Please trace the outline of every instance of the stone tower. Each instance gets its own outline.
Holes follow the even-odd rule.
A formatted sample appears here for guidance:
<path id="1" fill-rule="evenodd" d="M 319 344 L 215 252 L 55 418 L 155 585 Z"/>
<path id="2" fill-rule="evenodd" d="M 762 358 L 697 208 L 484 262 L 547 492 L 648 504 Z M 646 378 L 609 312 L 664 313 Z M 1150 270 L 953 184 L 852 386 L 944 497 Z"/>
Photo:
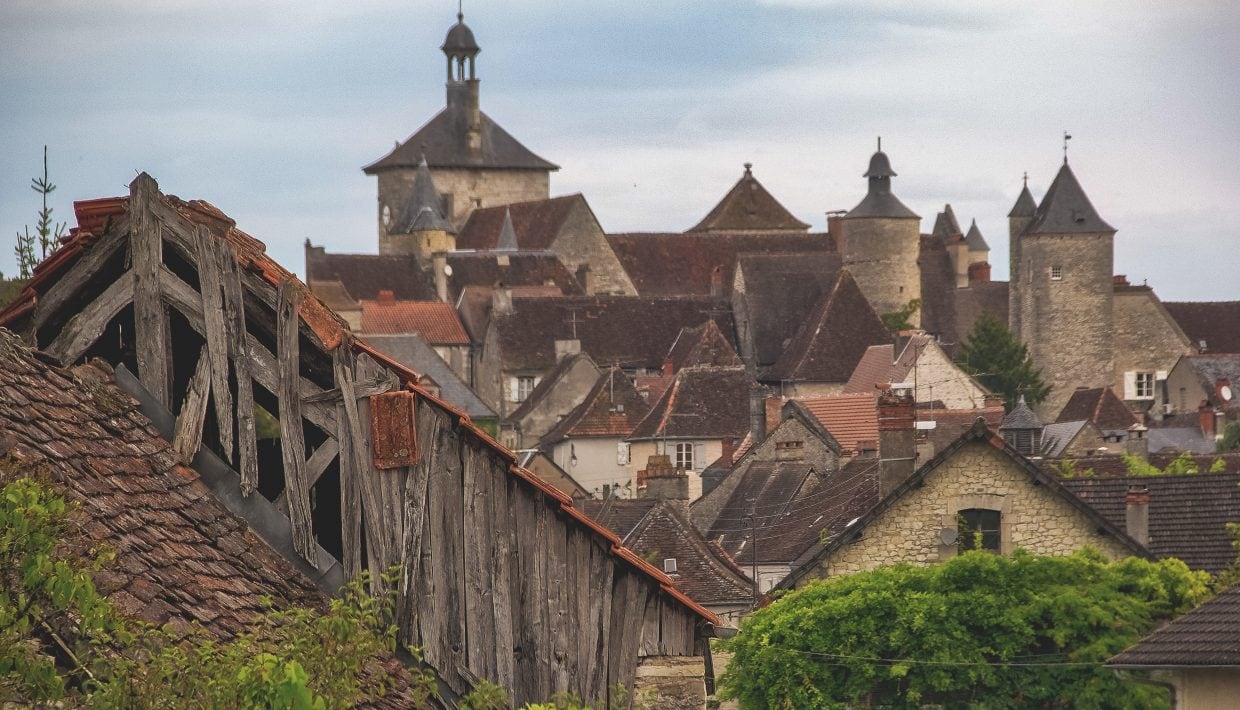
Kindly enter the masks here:
<path id="1" fill-rule="evenodd" d="M 844 266 L 848 269 L 879 315 L 899 311 L 910 301 L 921 297 L 918 257 L 920 246 L 920 217 L 904 205 L 891 191 L 891 178 L 896 176 L 888 157 L 881 149 L 881 138 L 879 149 L 871 158 L 869 168 L 865 174 L 869 184 L 866 197 L 842 218 L 840 248 Z M 914 326 L 920 325 L 920 311 L 912 316 Z"/>
<path id="2" fill-rule="evenodd" d="M 1049 397 L 1037 409 L 1044 418 L 1053 419 L 1077 387 L 1099 387 L 1111 384 L 1114 367 L 1114 321 L 1113 244 L 1115 229 L 1100 217 L 1065 161 L 1032 218 L 1013 240 L 1016 257 L 1010 284 L 1016 316 L 1013 320 L 1016 335 L 1025 343 L 1045 382 L 1053 388 Z M 1013 216 L 1013 230 L 1018 226 L 1020 217 Z"/>
<path id="3" fill-rule="evenodd" d="M 380 233 L 379 254 L 417 254 L 426 264 L 434 253 L 452 251 L 455 247 L 455 229 L 443 214 L 443 200 L 436 188 L 427 162 L 424 157 L 415 172 L 412 190 L 400 212 L 388 222 L 387 229 Z"/>
<path id="4" fill-rule="evenodd" d="M 406 210 L 419 164 L 424 160 L 442 197 L 443 214 L 450 224 L 459 229 L 472 209 L 516 202 L 546 199 L 549 195 L 549 174 L 559 168 L 533 153 L 480 110 L 479 87 L 475 63 L 480 49 L 471 30 L 458 13 L 458 22 L 451 27 L 441 48 L 447 61 L 446 107 L 383 158 L 362 169 L 378 178 L 378 228 L 380 245 L 386 241 L 393 220 Z"/>
<path id="5" fill-rule="evenodd" d="M 1019 251 L 1020 243 L 1018 238 L 1030 224 L 1036 215 L 1037 204 L 1028 188 L 1026 176 L 1022 190 L 1008 216 L 1009 220 L 1009 327 L 1013 333 L 1020 333 L 1020 293 L 1014 275 L 1019 273 Z"/>

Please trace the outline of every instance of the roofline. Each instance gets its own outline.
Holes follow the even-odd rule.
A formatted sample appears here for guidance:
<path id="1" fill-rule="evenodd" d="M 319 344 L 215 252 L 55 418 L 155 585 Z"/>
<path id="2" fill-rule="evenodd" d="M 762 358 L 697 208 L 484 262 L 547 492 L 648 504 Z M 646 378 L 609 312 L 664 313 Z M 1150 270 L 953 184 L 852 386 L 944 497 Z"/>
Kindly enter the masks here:
<path id="1" fill-rule="evenodd" d="M 968 444 L 977 441 L 987 443 L 1013 460 L 1032 476 L 1036 485 L 1045 485 L 1096 523 L 1099 528 L 1128 548 L 1137 556 L 1153 560 L 1153 554 L 1069 490 L 1060 482 L 1037 467 L 989 429 L 980 416 L 972 427 L 928 461 L 867 512 L 822 546 L 820 550 L 794 569 L 771 590 L 790 589 L 793 584 L 807 575 L 810 570 L 829 555 L 839 549 L 850 538 L 888 510 L 901 498 L 913 489 L 921 487 L 925 479 L 954 453 Z"/>

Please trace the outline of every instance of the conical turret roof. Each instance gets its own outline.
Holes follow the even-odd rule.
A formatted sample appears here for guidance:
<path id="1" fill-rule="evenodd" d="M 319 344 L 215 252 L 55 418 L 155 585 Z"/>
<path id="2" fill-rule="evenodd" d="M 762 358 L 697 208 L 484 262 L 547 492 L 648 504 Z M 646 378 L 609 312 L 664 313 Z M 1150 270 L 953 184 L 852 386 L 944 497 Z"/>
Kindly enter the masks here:
<path id="1" fill-rule="evenodd" d="M 976 220 L 974 219 L 968 232 L 965 237 L 965 240 L 969 251 L 989 251 L 989 247 L 976 224 Z"/>
<path id="2" fill-rule="evenodd" d="M 1035 216 L 1037 209 L 1037 204 L 1030 191 L 1026 183 L 1023 187 L 1021 192 L 1012 209 L 1007 216 L 1013 218 L 1018 218 L 1031 217 Z"/>
<path id="3" fill-rule="evenodd" d="M 1022 393 L 1015 407 L 1004 418 L 1000 426 L 1000 431 L 1011 430 L 1023 430 L 1042 429 L 1043 425 L 1039 418 L 1028 406 Z"/>
<path id="4" fill-rule="evenodd" d="M 946 240 L 951 237 L 963 234 L 957 220 L 952 207 L 950 204 L 945 204 L 944 210 L 937 215 L 934 227 L 932 234 L 937 237 Z"/>
<path id="5" fill-rule="evenodd" d="M 441 230 L 454 233 L 454 229 L 441 213 L 441 198 L 435 187 L 426 159 L 423 157 L 416 170 L 412 189 L 404 207 L 388 228 L 390 234 L 408 234 L 419 231 L 432 230 Z"/>
<path id="6" fill-rule="evenodd" d="M 1069 165 L 1065 162 L 1044 197 L 1033 222 L 1026 231 L 1027 234 L 1063 234 L 1109 232 L 1116 232 L 1114 228 L 1101 218 L 1088 198 Z"/>
<path id="7" fill-rule="evenodd" d="M 892 167 L 889 159 L 885 152 L 878 150 L 872 155 L 867 172 L 862 176 L 867 178 L 874 177 L 887 177 L 898 176 Z"/>
<path id="8" fill-rule="evenodd" d="M 511 210 L 506 209 L 504 219 L 497 242 L 495 249 L 498 251 L 517 251 L 519 247 L 512 220 L 511 214 Z"/>
<path id="9" fill-rule="evenodd" d="M 735 232 L 776 230 L 803 231 L 808 229 L 809 225 L 795 218 L 783 205 L 778 202 L 752 174 L 752 164 L 746 162 L 743 175 L 734 186 L 708 214 L 704 219 L 688 231 L 693 232 Z"/>
<path id="10" fill-rule="evenodd" d="M 869 180 L 869 187 L 866 197 L 855 207 L 845 215 L 845 219 L 866 218 L 920 219 L 920 217 L 901 202 L 891 191 L 891 177 L 896 175 L 886 154 L 880 148 L 871 158 L 868 171 L 863 175 Z"/>

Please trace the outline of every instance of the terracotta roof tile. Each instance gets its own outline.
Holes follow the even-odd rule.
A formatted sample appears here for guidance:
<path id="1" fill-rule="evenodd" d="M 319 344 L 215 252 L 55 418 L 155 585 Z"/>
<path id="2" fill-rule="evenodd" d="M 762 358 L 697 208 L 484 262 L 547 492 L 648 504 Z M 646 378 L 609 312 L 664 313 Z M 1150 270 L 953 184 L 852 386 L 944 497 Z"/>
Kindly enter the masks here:
<path id="1" fill-rule="evenodd" d="M 405 301 L 389 298 L 390 293 L 381 292 L 379 300 L 362 300 L 361 334 L 391 334 L 416 333 L 432 345 L 470 345 L 470 340 L 454 308 L 449 304 L 437 301 Z"/>
<path id="2" fill-rule="evenodd" d="M 701 222 L 691 228 L 688 232 L 744 232 L 774 230 L 806 231 L 810 226 L 795 218 L 783 205 L 778 202 L 752 174 L 750 165 L 746 164 L 745 171 L 741 178 Z"/>
<path id="3" fill-rule="evenodd" d="M 514 203 L 495 207 L 480 208 L 473 210 L 459 232 L 456 243 L 458 249 L 492 250 L 496 248 L 506 216 L 510 215 L 519 248 L 523 250 L 547 250 L 559 235 L 574 207 L 583 206 L 589 210 L 581 193 L 576 194 L 541 200 Z"/>
<path id="4" fill-rule="evenodd" d="M 1205 341 L 1205 353 L 1240 353 L 1240 301 L 1226 301 L 1222 302 L 1163 302 L 1165 307 L 1195 347 L 1200 347 L 1200 342 Z"/>
<path id="5" fill-rule="evenodd" d="M 876 442 L 878 437 L 877 392 L 798 398 L 798 402 L 817 418 L 820 423 L 833 435 L 845 452 L 857 451 L 861 442 L 869 441 Z"/>
<path id="6" fill-rule="evenodd" d="M 673 383 L 632 432 L 631 439 L 645 439 L 661 437 L 714 438 L 730 437 L 739 440 L 749 429 L 749 398 L 754 382 L 744 367 L 704 367 L 684 369 L 678 372 Z"/>

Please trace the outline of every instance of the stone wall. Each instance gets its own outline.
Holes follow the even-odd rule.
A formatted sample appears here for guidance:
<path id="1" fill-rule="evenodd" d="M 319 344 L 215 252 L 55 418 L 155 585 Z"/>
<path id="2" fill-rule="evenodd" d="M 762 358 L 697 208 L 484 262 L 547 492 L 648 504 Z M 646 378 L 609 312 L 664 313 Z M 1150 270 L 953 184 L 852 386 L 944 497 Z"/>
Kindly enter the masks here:
<path id="1" fill-rule="evenodd" d="M 1049 397 L 1034 410 L 1045 420 L 1054 420 L 1076 387 L 1099 387 L 1111 384 L 1114 374 L 1113 233 L 1063 235 L 1024 234 L 1020 239 L 1020 268 L 1010 284 L 1018 292 L 1020 332 L 1016 334 L 1028 347 L 1035 366 L 1041 370 L 1043 381 L 1052 387 Z M 1052 267 L 1060 269 L 1061 279 L 1052 279 Z"/>
<path id="2" fill-rule="evenodd" d="M 929 342 L 923 348 L 916 362 L 916 366 L 906 379 L 916 384 L 916 401 L 923 402 L 941 401 L 946 408 L 957 409 L 982 408 L 985 404 L 985 390 L 962 370 L 956 366 L 937 343 Z"/>
<path id="3" fill-rule="evenodd" d="M 604 233 L 584 199 L 577 201 L 550 247 L 571 272 L 576 273 L 580 264 L 588 264 L 590 269 L 589 278 L 592 283 L 592 293 L 603 294 L 611 293 L 627 295 L 637 295 L 636 289 L 605 237 Z"/>
<path id="4" fill-rule="evenodd" d="M 635 707 L 647 707 L 671 710 L 698 710 L 704 707 L 706 699 L 704 682 L 705 674 L 704 659 L 700 656 L 645 656 L 640 659 L 636 672 L 632 699 Z"/>
<path id="5" fill-rule="evenodd" d="M 909 218 L 894 219 L 874 218 L 846 218 L 841 221 L 843 238 L 840 247 L 844 268 L 848 269 L 867 298 L 880 315 L 901 310 L 911 299 L 921 299 L 921 279 L 918 257 L 920 249 L 919 219 Z M 921 314 L 919 310 L 911 319 L 913 327 L 920 327 Z"/>
<path id="6" fill-rule="evenodd" d="M 1180 362 L 1171 369 L 1166 383 L 1167 395 L 1167 402 L 1171 404 L 1173 413 L 1180 414 L 1197 412 L 1203 400 L 1208 400 L 1211 393 L 1204 389 L 1194 369 L 1185 361 Z M 1233 383 L 1234 387 L 1240 383 Z"/>
<path id="7" fill-rule="evenodd" d="M 1048 488 L 1033 483 L 1027 472 L 1003 453 L 984 442 L 973 442 L 963 447 L 928 475 L 923 486 L 914 488 L 862 530 L 860 539 L 846 544 L 821 563 L 819 569 L 797 582 L 802 587 L 812 579 L 853 573 L 898 563 L 931 564 L 956 556 L 956 547 L 941 545 L 939 533 L 942 528 L 957 529 L 957 512 L 974 507 L 1001 510 L 1001 551 L 1006 554 L 1019 547 L 1040 555 L 1065 555 L 1088 545 L 1117 560 L 1128 555 L 1127 549 L 1112 538 L 1096 533 L 1096 523 Z"/>
<path id="8" fill-rule="evenodd" d="M 617 448 L 623 442 L 623 437 L 599 437 L 577 438 L 561 441 L 554 445 L 552 456 L 555 463 L 567 472 L 584 488 L 592 494 L 602 497 L 602 486 L 618 486 L 624 496 L 636 496 L 635 471 L 645 465 L 645 460 L 641 460 L 641 466 L 636 466 L 631 456 L 629 464 L 617 464 Z M 575 454 L 577 461 L 576 465 L 571 462 Z"/>
<path id="9" fill-rule="evenodd" d="M 1153 290 L 1147 287 L 1118 287 L 1115 292 L 1114 309 L 1115 369 L 1112 382 L 1116 393 L 1125 398 L 1125 372 L 1147 372 L 1162 373 L 1164 379 L 1181 355 L 1196 352 L 1191 343 L 1163 306 Z"/>
<path id="10" fill-rule="evenodd" d="M 516 423 L 520 430 L 519 447 L 524 448 L 533 448 L 552 426 L 578 406 L 598 380 L 602 373 L 589 357 L 576 357 L 551 389 L 542 396 Z M 509 400 L 506 382 L 502 381 L 501 396 L 505 401 L 505 416 L 509 415 L 522 405 Z M 517 373 L 505 373 L 507 378 Z M 537 373 L 543 377 L 550 373 Z"/>
<path id="11" fill-rule="evenodd" d="M 517 202 L 545 199 L 549 196 L 549 172 L 544 170 L 497 170 L 454 168 L 431 168 L 432 178 L 436 189 L 442 195 L 449 196 L 452 210 L 449 221 L 458 228 L 463 225 L 470 211 L 478 207 L 489 207 Z M 377 223 L 380 245 L 385 241 L 386 229 L 382 218 L 384 206 L 389 206 L 394 219 L 412 192 L 415 168 L 384 171 L 378 175 Z"/>

